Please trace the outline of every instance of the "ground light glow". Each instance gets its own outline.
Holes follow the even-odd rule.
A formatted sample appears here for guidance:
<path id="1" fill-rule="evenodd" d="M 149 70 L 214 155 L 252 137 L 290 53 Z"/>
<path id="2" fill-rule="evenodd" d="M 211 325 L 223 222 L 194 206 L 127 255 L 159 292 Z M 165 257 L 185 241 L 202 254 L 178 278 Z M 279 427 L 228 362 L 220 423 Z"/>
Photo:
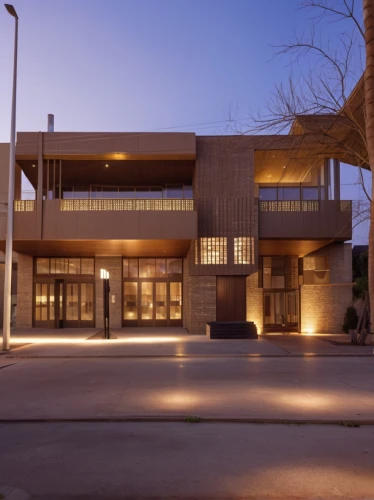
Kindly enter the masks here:
<path id="1" fill-rule="evenodd" d="M 116 339 L 89 340 L 86 337 L 82 338 L 71 338 L 55 337 L 51 338 L 39 337 L 15 337 L 11 338 L 11 345 L 26 344 L 75 344 L 82 343 L 92 345 L 102 344 L 107 345 L 113 343 L 149 344 L 176 342 L 182 340 L 176 337 L 158 337 L 132 337 Z"/>

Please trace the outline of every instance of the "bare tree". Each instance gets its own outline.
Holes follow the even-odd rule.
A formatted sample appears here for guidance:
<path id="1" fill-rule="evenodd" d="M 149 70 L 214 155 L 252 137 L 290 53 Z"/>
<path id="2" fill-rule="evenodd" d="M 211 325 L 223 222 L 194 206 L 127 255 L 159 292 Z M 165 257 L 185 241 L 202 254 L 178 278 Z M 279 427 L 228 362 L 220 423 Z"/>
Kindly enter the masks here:
<path id="1" fill-rule="evenodd" d="M 247 128 L 241 127 L 238 131 L 245 134 L 284 133 L 300 136 L 298 147 L 304 149 L 311 160 L 336 155 L 341 161 L 358 167 L 359 178 L 366 200 L 355 204 L 353 213 L 355 225 L 370 218 L 369 243 L 369 286 L 371 310 L 374 311 L 374 226 L 372 219 L 374 199 L 373 194 L 365 185 L 362 169 L 367 169 L 374 173 L 374 0 L 363 0 L 363 4 L 353 0 L 303 0 L 301 7 L 309 16 L 310 30 L 301 34 L 295 33 L 293 38 L 289 43 L 275 48 L 275 56 L 287 57 L 291 69 L 302 67 L 309 61 L 309 68 L 298 76 L 292 73 L 286 84 L 277 85 L 273 94 L 267 104 L 265 113 L 251 114 Z M 324 29 L 335 26 L 337 22 L 342 29 L 338 35 L 330 38 L 321 35 Z M 233 124 L 235 119 L 231 117 Z M 374 178 L 372 184 L 374 190 Z"/>

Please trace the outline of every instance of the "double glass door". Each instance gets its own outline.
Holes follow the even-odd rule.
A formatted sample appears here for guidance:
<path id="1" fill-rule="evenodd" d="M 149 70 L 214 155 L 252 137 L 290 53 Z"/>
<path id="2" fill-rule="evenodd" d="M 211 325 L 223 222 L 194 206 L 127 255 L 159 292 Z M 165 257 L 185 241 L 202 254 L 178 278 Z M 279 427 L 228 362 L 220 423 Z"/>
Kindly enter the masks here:
<path id="1" fill-rule="evenodd" d="M 297 289 L 290 291 L 268 291 L 264 292 L 264 322 L 265 330 L 268 331 L 297 330 L 299 322 L 299 297 Z"/>
<path id="2" fill-rule="evenodd" d="M 38 327 L 55 328 L 94 327 L 94 282 L 66 282 L 65 280 L 57 279 L 54 280 L 36 281 L 35 286 L 34 299 L 34 326 Z"/>
<path id="3" fill-rule="evenodd" d="M 124 289 L 123 326 L 182 326 L 182 282 L 161 280 L 139 280 L 137 281 L 124 281 Z"/>

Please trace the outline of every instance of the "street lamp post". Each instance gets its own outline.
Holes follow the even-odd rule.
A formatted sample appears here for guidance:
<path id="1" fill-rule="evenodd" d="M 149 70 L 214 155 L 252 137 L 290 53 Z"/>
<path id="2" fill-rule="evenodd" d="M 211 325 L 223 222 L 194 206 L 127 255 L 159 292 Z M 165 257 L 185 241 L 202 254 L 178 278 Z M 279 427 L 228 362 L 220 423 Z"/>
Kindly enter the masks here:
<path id="1" fill-rule="evenodd" d="M 100 277 L 103 281 L 103 303 L 104 325 L 104 339 L 110 339 L 109 324 L 109 294 L 110 290 L 109 283 L 109 272 L 104 269 L 100 269 Z"/>
<path id="2" fill-rule="evenodd" d="M 11 131 L 10 144 L 9 167 L 8 199 L 7 222 L 6 246 L 5 265 L 4 298 L 3 321 L 3 350 L 7 352 L 10 348 L 10 334 L 11 312 L 11 292 L 12 270 L 13 233 L 13 208 L 14 196 L 15 174 L 15 146 L 16 124 L 16 98 L 17 76 L 17 63 L 18 41 L 18 16 L 14 7 L 8 3 L 4 5 L 9 14 L 15 18 L 15 31 L 14 54 L 12 102 L 11 119 Z"/>

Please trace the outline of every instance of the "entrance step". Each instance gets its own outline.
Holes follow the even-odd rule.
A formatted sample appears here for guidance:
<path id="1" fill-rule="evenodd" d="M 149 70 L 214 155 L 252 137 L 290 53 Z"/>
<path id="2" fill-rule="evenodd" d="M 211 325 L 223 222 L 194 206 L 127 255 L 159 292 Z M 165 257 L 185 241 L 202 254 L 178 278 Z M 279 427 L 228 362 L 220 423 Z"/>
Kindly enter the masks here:
<path id="1" fill-rule="evenodd" d="M 257 339 L 258 337 L 256 325 L 252 322 L 210 322 L 206 324 L 206 334 L 210 336 L 211 339 Z"/>

